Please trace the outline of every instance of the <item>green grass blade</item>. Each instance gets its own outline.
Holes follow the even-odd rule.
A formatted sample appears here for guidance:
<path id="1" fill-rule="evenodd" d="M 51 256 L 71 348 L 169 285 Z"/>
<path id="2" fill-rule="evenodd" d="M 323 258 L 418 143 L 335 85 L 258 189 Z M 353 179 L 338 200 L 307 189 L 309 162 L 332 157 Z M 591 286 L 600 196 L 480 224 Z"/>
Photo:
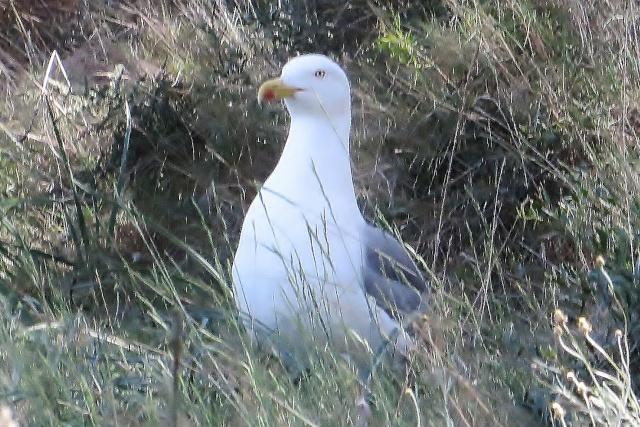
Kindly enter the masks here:
<path id="1" fill-rule="evenodd" d="M 85 251 L 82 251 L 79 244 L 78 254 L 82 256 L 82 259 L 86 259 L 87 254 L 86 250 L 90 247 L 90 242 L 89 233 L 87 228 L 79 195 L 76 188 L 76 182 L 66 150 L 64 146 L 62 138 L 48 97 L 45 97 L 46 109 L 51 122 L 58 147 L 63 160 L 65 172 L 71 183 L 72 192 L 76 213 L 78 226 Z"/>
<path id="2" fill-rule="evenodd" d="M 127 163 L 127 158 L 129 149 L 129 145 L 132 127 L 132 122 L 130 108 L 128 103 L 125 103 L 126 121 L 126 130 L 124 138 L 118 180 L 116 187 L 115 199 L 108 225 L 108 236 L 112 238 L 114 237 L 115 227 L 121 194 L 126 179 L 126 175 L 125 171 Z"/>

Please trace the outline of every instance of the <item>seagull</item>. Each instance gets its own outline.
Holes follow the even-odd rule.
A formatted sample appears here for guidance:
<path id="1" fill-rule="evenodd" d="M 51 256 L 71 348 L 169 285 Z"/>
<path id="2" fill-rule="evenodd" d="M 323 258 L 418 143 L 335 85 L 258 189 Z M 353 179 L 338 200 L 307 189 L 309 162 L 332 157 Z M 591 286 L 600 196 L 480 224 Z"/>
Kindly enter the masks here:
<path id="1" fill-rule="evenodd" d="M 288 137 L 279 161 L 250 205 L 243 223 L 231 271 L 234 297 L 251 341 L 294 363 L 306 363 L 314 351 L 336 351 L 361 366 L 372 361 L 378 351 L 389 346 L 404 359 L 416 344 L 405 330 L 404 320 L 407 315 L 423 309 L 428 298 L 427 284 L 404 246 L 389 233 L 366 222 L 357 204 L 349 152 L 351 120 L 350 85 L 346 74 L 336 62 L 324 55 L 308 54 L 293 58 L 282 68 L 281 77 L 263 82 L 258 92 L 259 103 L 284 100 L 291 119 Z"/>

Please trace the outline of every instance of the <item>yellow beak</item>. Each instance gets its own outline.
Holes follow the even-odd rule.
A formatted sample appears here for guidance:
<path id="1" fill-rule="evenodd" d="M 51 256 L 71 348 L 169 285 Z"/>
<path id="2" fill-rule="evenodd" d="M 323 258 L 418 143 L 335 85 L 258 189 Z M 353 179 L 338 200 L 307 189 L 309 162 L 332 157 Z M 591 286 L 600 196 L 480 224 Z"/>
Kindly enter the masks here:
<path id="1" fill-rule="evenodd" d="M 275 79 L 267 80 L 261 85 L 258 91 L 258 99 L 259 103 L 268 102 L 278 99 L 282 99 L 292 97 L 298 89 L 296 88 L 285 85 L 281 78 L 277 78 Z"/>

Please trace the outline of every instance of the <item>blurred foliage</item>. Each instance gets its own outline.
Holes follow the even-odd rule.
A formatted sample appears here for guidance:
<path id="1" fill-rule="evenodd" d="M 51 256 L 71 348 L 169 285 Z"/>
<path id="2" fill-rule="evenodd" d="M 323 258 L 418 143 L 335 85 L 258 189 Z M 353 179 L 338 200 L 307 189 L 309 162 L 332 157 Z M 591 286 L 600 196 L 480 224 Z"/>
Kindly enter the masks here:
<path id="1" fill-rule="evenodd" d="M 491 389 L 504 388 L 510 408 L 521 402 L 547 422 L 551 419 L 550 405 L 559 395 L 553 374 L 541 389 L 530 384 L 530 361 L 536 358 L 585 374 L 587 363 L 605 373 L 613 369 L 601 352 L 585 352 L 584 359 L 566 358 L 551 344 L 550 311 L 560 305 L 573 320 L 585 314 L 593 314 L 594 336 L 608 354 L 616 354 L 615 331 L 626 324 L 632 378 L 638 378 L 640 328 L 638 288 L 638 159 L 637 60 L 635 35 L 622 2 L 575 2 L 522 0 L 508 4 L 489 1 L 347 1 L 322 0 L 266 2 L 144 1 L 95 3 L 0 0 L 0 70 L 7 107 L 0 115 L 2 138 L 0 153 L 0 264 L 0 303 L 9 305 L 5 315 L 32 325 L 81 312 L 112 329 L 121 321 L 122 333 L 155 345 L 165 341 L 171 310 L 178 306 L 190 323 L 192 392 L 207 405 L 225 404 L 222 412 L 231 414 L 253 397 L 264 419 L 276 419 L 282 407 L 273 403 L 273 389 L 283 401 L 292 388 L 246 363 L 209 332 L 223 329 L 215 319 L 228 304 L 226 271 L 246 206 L 277 160 L 286 129 L 286 113 L 280 109 L 259 109 L 254 90 L 264 77 L 276 74 L 288 57 L 307 52 L 322 52 L 335 58 L 349 70 L 354 87 L 355 159 L 360 199 L 368 218 L 391 224 L 445 284 L 437 284 L 434 306 L 444 332 L 430 344 L 446 372 Z M 146 349 L 141 356 L 104 354 L 99 361 L 119 376 L 119 391 L 154 390 L 144 378 L 165 376 L 163 365 L 150 361 L 155 353 Z M 57 401 L 75 401 L 64 389 L 78 387 L 93 365 L 87 364 L 70 379 L 52 373 L 44 386 Z M 48 363 L 62 370 L 70 369 L 71 360 L 56 363 L 55 330 L 42 338 Z M 243 402 L 236 390 L 257 380 L 263 386 Z M 51 401 L 55 419 L 75 420 L 74 412 Z M 55 48 L 63 61 L 46 73 L 43 68 Z M 96 337 L 65 347 L 88 353 Z M 86 336 L 88 325 L 68 325 L 69 336 Z M 597 255 L 604 255 L 610 280 L 592 263 Z M 456 397 L 471 408 L 484 393 L 471 389 L 472 397 Z M 345 414 L 339 409 L 322 418 L 334 423 Z M 336 375 L 316 378 L 335 390 Z M 216 358 L 222 358 L 233 373 L 219 372 Z M 87 411 L 86 419 L 101 420 L 101 411 Z M 200 385 L 217 383 L 215 397 Z M 435 381 L 420 377 L 417 389 Z M 397 419 L 388 413 L 381 415 L 389 425 Z M 47 77 L 46 97 L 39 85 Z M 440 392 L 427 389 L 420 398 Z M 222 379 L 238 377 L 238 385 Z M 245 413 L 243 421 L 258 419 Z"/>
<path id="2" fill-rule="evenodd" d="M 90 9 L 85 1 L 79 0 L 0 0 L 0 87 L 8 83 L 31 65 L 40 64 L 46 52 L 53 48 L 63 49 L 83 40 L 88 36 L 85 32 L 86 24 L 90 14 Z M 104 2 L 93 2 L 93 6 L 97 8 L 102 7 Z"/>
<path id="3" fill-rule="evenodd" d="M 254 4 L 254 14 L 245 17 L 244 24 L 251 24 L 254 18 L 265 31 L 266 39 L 273 43 L 274 51 L 280 60 L 284 60 L 293 55 L 310 52 L 319 52 L 339 57 L 345 54 L 356 55 L 368 51 L 368 46 L 377 38 L 380 15 L 397 14 L 398 18 L 409 24 L 436 19 L 444 19 L 449 12 L 444 1 L 413 1 L 409 0 L 399 1 L 378 0 L 374 1 L 356 0 L 347 2 L 332 0 L 289 1 L 285 0 L 277 3 L 259 1 Z"/>

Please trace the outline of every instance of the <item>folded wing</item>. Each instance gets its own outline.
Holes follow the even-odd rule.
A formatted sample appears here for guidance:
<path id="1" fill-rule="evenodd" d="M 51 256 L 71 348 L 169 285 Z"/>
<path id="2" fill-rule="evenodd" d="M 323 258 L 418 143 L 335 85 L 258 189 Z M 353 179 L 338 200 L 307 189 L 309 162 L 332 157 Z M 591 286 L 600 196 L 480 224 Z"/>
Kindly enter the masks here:
<path id="1" fill-rule="evenodd" d="M 413 312 L 421 308 L 425 303 L 428 296 L 428 286 L 422 275 L 402 244 L 390 234 L 379 228 L 367 224 L 361 236 L 365 250 L 364 254 L 363 275 L 365 292 L 375 299 L 377 305 L 395 318 L 400 318 L 405 314 Z"/>

